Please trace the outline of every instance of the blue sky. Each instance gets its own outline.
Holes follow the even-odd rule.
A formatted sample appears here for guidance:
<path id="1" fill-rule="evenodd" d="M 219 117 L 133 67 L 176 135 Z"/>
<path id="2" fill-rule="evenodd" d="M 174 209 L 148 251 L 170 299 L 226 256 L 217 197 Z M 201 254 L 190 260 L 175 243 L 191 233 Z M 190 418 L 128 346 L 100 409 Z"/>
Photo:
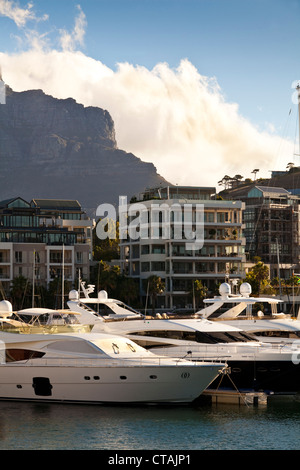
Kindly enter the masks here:
<path id="1" fill-rule="evenodd" d="M 100 62 L 115 72 L 119 63 L 128 63 L 134 67 L 142 66 L 151 71 L 159 63 L 166 63 L 171 70 L 175 70 L 183 59 L 187 59 L 201 76 L 215 78 L 220 88 L 223 101 L 237 104 L 239 117 L 248 121 L 259 131 L 267 131 L 276 136 L 294 138 L 296 122 L 296 106 L 292 101 L 292 83 L 300 79 L 299 39 L 300 23 L 300 0 L 129 0 L 50 0 L 33 0 L 31 10 L 35 17 L 20 26 L 3 9 L 6 3 L 28 11 L 28 2 L 21 1 L 0 0 L 0 14 L 2 5 L 2 15 L 0 19 L 0 51 L 9 57 L 31 48 L 25 40 L 31 30 L 48 41 L 48 49 L 60 49 L 58 40 L 62 30 L 72 32 L 79 5 L 85 17 L 84 38 L 76 47 L 86 56 Z M 292 108 L 292 117 L 288 116 Z"/>

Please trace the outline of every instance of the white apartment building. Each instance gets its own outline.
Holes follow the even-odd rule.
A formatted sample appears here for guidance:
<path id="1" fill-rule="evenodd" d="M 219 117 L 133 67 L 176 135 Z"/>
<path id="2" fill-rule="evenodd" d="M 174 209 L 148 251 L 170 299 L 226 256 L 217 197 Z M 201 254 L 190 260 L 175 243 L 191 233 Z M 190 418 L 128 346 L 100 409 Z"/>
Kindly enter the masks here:
<path id="1" fill-rule="evenodd" d="M 19 197 L 0 202 L 0 277 L 1 287 L 7 292 L 14 277 L 23 276 L 31 282 L 35 280 L 36 284 L 47 286 L 54 279 L 63 275 L 66 281 L 74 282 L 80 269 L 82 278 L 89 279 L 89 267 L 92 254 L 92 229 L 94 225 L 94 221 L 88 218 L 77 201 L 42 199 L 33 199 L 30 203 Z"/>
<path id="2" fill-rule="evenodd" d="M 244 250 L 245 242 L 242 232 L 243 227 L 242 218 L 243 203 L 239 201 L 227 201 L 213 199 L 215 192 L 214 188 L 170 186 L 156 190 L 149 190 L 140 202 L 145 208 L 141 217 L 140 235 L 136 240 L 128 237 L 120 242 L 121 269 L 131 277 L 140 279 L 140 294 L 144 302 L 147 289 L 147 279 L 153 274 L 161 277 L 165 284 L 165 291 L 158 297 L 158 306 L 162 308 L 191 308 L 191 295 L 194 280 L 201 280 L 213 294 L 219 283 L 232 279 L 242 279 L 244 275 L 243 264 L 245 260 Z M 167 231 L 161 207 L 170 208 L 170 223 Z M 173 211 L 174 207 L 181 207 L 181 211 Z M 194 238 L 188 240 L 189 234 L 194 233 Z M 128 219 L 130 227 L 130 216 Z"/>

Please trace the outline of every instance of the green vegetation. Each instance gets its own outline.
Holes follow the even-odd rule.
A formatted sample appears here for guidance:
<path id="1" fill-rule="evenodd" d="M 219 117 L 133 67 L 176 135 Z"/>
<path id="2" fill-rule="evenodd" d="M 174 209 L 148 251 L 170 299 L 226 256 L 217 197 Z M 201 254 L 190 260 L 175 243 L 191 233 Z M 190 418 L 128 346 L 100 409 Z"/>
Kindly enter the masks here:
<path id="1" fill-rule="evenodd" d="M 158 295 L 163 293 L 165 289 L 165 284 L 159 276 L 155 275 L 152 275 L 147 279 L 146 284 L 144 287 L 147 292 L 147 293 L 151 299 L 152 308 L 152 312 L 154 315 L 155 310 L 157 297 Z"/>

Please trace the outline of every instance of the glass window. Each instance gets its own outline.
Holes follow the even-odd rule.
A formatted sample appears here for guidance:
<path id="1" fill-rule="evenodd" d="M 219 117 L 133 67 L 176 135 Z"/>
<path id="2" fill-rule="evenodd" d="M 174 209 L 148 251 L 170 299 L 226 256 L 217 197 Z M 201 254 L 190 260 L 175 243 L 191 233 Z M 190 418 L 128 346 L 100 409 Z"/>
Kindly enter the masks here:
<path id="1" fill-rule="evenodd" d="M 151 267 L 152 265 L 152 270 L 155 271 L 165 271 L 165 263 L 163 262 L 152 262 Z"/>
<path id="2" fill-rule="evenodd" d="M 164 254 L 165 252 L 165 245 L 153 245 L 152 248 L 152 253 L 155 254 Z"/>
<path id="3" fill-rule="evenodd" d="M 204 215 L 204 222 L 206 222 L 213 223 L 214 221 L 214 212 L 205 212 Z"/>
<path id="4" fill-rule="evenodd" d="M 148 262 L 142 262 L 141 264 L 141 268 L 142 272 L 149 272 L 150 270 L 150 263 Z"/>
<path id="5" fill-rule="evenodd" d="M 22 252 L 20 251 L 16 251 L 15 254 L 15 262 L 18 263 L 22 263 Z"/>
<path id="6" fill-rule="evenodd" d="M 144 255 L 149 254 L 150 250 L 150 249 L 149 245 L 142 245 L 141 248 L 141 254 Z"/>

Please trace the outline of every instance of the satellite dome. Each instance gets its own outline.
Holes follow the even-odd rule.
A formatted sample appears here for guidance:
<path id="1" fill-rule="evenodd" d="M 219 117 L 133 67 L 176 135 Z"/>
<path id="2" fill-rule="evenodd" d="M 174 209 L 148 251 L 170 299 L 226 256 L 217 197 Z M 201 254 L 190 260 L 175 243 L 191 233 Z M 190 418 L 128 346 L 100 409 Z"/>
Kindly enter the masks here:
<path id="1" fill-rule="evenodd" d="M 12 305 L 9 301 L 3 300 L 1 301 L 0 302 L 0 315 L 3 316 L 11 316 L 12 314 Z"/>
<path id="2" fill-rule="evenodd" d="M 251 294 L 252 290 L 252 288 L 250 284 L 246 282 L 244 283 L 242 283 L 240 287 L 240 291 L 241 295 L 245 296 L 249 296 Z"/>
<path id="3" fill-rule="evenodd" d="M 70 300 L 74 301 L 79 300 L 79 295 L 77 290 L 71 290 L 69 293 L 69 300 Z"/>
<path id="4" fill-rule="evenodd" d="M 219 292 L 221 296 L 230 295 L 231 293 L 231 288 L 229 284 L 227 283 L 222 283 L 219 288 Z"/>
<path id="5" fill-rule="evenodd" d="M 106 300 L 108 299 L 108 295 L 106 291 L 105 290 L 101 290 L 98 294 L 98 299 L 101 300 Z"/>

